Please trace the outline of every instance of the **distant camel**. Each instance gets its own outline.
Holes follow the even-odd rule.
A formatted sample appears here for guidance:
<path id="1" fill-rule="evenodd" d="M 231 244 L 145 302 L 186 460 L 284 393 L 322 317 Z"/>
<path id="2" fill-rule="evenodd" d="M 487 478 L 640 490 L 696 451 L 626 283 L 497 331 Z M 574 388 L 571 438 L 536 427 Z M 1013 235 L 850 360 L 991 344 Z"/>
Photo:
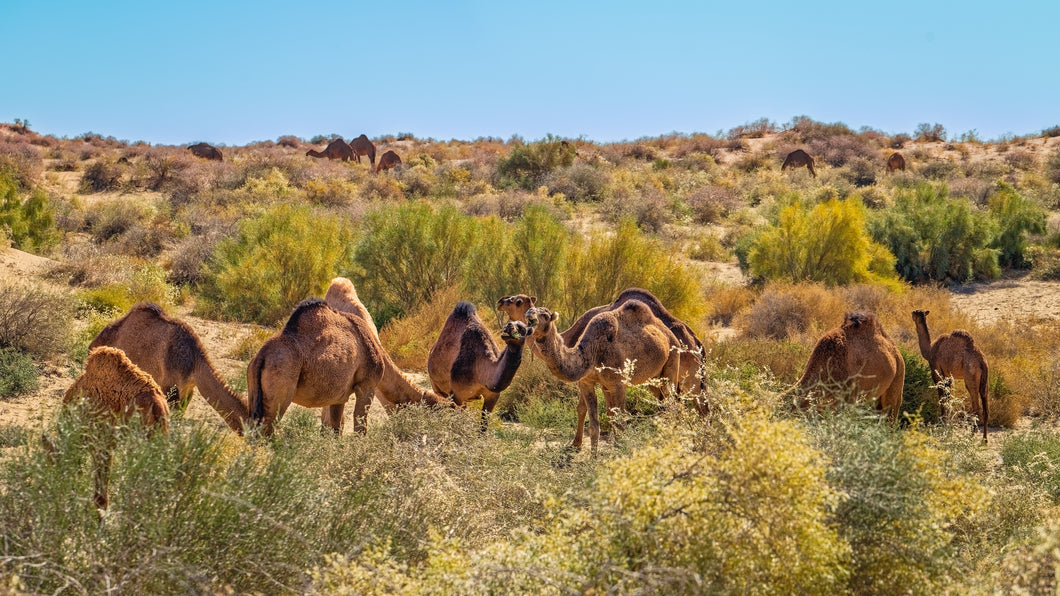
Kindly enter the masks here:
<path id="1" fill-rule="evenodd" d="M 187 148 L 192 154 L 203 159 L 219 161 L 223 161 L 223 157 L 221 152 L 218 148 L 203 142 L 195 144 Z"/>
<path id="2" fill-rule="evenodd" d="M 500 393 L 510 385 L 521 362 L 524 345 L 529 336 L 529 329 L 521 322 L 509 322 L 500 335 L 506 346 L 502 352 L 489 330 L 477 314 L 474 305 L 463 301 L 458 303 L 447 319 L 436 341 L 428 355 L 427 366 L 432 385 L 438 394 L 451 396 L 456 404 L 463 405 L 468 401 L 479 398 L 483 399 L 481 420 L 482 430 L 486 429 L 489 415 L 497 403 Z"/>
<path id="3" fill-rule="evenodd" d="M 306 156 L 320 158 L 325 157 L 329 159 L 340 159 L 343 161 L 349 161 L 353 159 L 354 153 L 352 148 L 345 141 L 340 138 L 336 138 L 335 140 L 331 141 L 323 152 L 321 152 L 311 149 L 306 152 Z"/>
<path id="4" fill-rule="evenodd" d="M 386 171 L 398 166 L 402 163 L 400 158 L 394 151 L 389 150 L 382 154 L 378 165 L 375 172 Z"/>
<path id="5" fill-rule="evenodd" d="M 893 152 L 887 161 L 887 171 L 891 172 L 895 170 L 900 170 L 905 171 L 906 167 L 906 163 L 904 158 L 899 152 Z"/>
<path id="6" fill-rule="evenodd" d="M 799 403 L 803 408 L 811 402 L 805 393 L 816 393 L 820 404 L 834 402 L 837 397 L 845 398 L 856 392 L 877 399 L 877 409 L 884 411 L 893 423 L 897 420 L 901 406 L 904 383 L 905 365 L 902 355 L 880 324 L 876 314 L 868 312 L 852 312 L 845 315 L 842 325 L 827 332 L 819 339 L 809 359 L 803 376 L 787 395 L 804 394 Z"/>
<path id="7" fill-rule="evenodd" d="M 814 159 L 802 149 L 796 149 L 788 154 L 783 163 L 781 169 L 782 171 L 788 168 L 797 168 L 805 166 L 809 171 L 813 177 L 816 177 L 814 166 Z"/>
<path id="8" fill-rule="evenodd" d="M 933 381 L 938 387 L 941 415 L 945 416 L 944 405 L 941 400 L 945 392 L 942 382 L 947 378 L 963 379 L 969 395 L 971 410 L 982 426 L 984 443 L 987 441 L 988 401 L 988 367 L 983 353 L 977 348 L 972 337 L 966 331 L 958 329 L 936 338 L 933 343 L 925 320 L 930 311 L 922 310 L 913 310 L 912 315 L 916 327 L 920 351 L 930 367 Z"/>
<path id="9" fill-rule="evenodd" d="M 240 434 L 249 412 L 244 400 L 222 381 L 210 360 L 201 341 L 194 331 L 183 321 L 167 316 L 157 304 L 145 302 L 136 305 L 123 317 L 109 324 L 94 338 L 89 347 L 109 346 L 121 349 L 128 358 L 157 382 L 172 404 L 183 410 L 191 398 L 193 390 L 198 387 L 200 394 L 218 413 L 229 427 Z"/>
<path id="10" fill-rule="evenodd" d="M 375 146 L 368 138 L 365 134 L 361 134 L 360 136 L 352 140 L 349 144 L 352 149 L 358 163 L 360 163 L 360 156 L 364 155 L 369 158 L 372 168 L 375 169 L 376 150 Z"/>
<path id="11" fill-rule="evenodd" d="M 132 363 L 120 349 L 108 347 L 98 347 L 90 350 L 83 373 L 67 390 L 63 399 L 64 405 L 82 399 L 91 424 L 104 433 L 102 440 L 91 445 L 94 480 L 94 501 L 99 510 L 105 510 L 109 503 L 109 472 L 114 445 L 113 426 L 117 423 L 127 422 L 136 412 L 140 414 L 143 426 L 150 432 L 154 430 L 169 431 L 169 408 L 161 389 L 148 374 Z"/>

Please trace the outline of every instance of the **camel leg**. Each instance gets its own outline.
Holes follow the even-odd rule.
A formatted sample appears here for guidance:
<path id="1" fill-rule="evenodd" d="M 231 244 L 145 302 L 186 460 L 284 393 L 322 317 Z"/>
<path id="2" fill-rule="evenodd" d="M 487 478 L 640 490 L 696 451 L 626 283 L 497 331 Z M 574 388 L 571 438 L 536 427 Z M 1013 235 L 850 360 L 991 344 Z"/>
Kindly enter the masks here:
<path id="1" fill-rule="evenodd" d="M 321 412 L 322 432 L 325 432 L 327 428 L 330 428 L 336 437 L 340 435 L 344 424 L 344 413 L 345 403 L 340 403 L 323 407 Z"/>
<path id="2" fill-rule="evenodd" d="M 355 396 L 354 413 L 354 431 L 361 434 L 365 434 L 366 430 L 367 416 L 369 408 L 374 397 L 374 387 L 356 386 L 354 389 Z"/>
<path id="3" fill-rule="evenodd" d="M 94 499 L 97 509 L 102 510 L 106 510 L 109 505 L 109 474 L 112 458 L 113 441 L 106 446 L 97 446 L 92 452 L 94 480 Z"/>
<path id="4" fill-rule="evenodd" d="M 580 450 L 583 439 L 584 425 L 588 408 L 589 399 L 595 400 L 595 384 L 578 382 L 579 400 L 577 407 L 577 421 L 575 429 L 575 435 L 572 447 L 576 450 Z"/>
<path id="5" fill-rule="evenodd" d="M 604 385 L 603 390 L 608 411 L 609 420 L 612 428 L 612 432 L 620 431 L 624 429 L 624 421 L 620 420 L 622 413 L 627 412 L 626 393 L 625 384 L 617 383 L 610 388 Z"/>
<path id="6" fill-rule="evenodd" d="M 937 386 L 937 390 L 939 399 L 939 412 L 940 420 L 945 421 L 947 416 L 947 415 L 943 399 L 945 396 L 945 391 L 942 385 L 942 377 L 940 373 L 933 368 L 932 367 L 931 373 L 933 384 Z"/>
<path id="7" fill-rule="evenodd" d="M 582 402 L 587 410 L 589 419 L 589 432 L 591 447 L 591 454 L 596 454 L 600 437 L 600 427 L 598 415 L 598 407 L 595 389 L 595 383 L 586 395 L 582 398 Z M 581 421 L 582 415 L 579 418 L 579 434 L 581 431 Z"/>
<path id="8" fill-rule="evenodd" d="M 486 432 L 488 425 L 488 418 L 499 399 L 499 393 L 487 392 L 483 396 L 483 403 L 481 421 L 481 431 Z"/>

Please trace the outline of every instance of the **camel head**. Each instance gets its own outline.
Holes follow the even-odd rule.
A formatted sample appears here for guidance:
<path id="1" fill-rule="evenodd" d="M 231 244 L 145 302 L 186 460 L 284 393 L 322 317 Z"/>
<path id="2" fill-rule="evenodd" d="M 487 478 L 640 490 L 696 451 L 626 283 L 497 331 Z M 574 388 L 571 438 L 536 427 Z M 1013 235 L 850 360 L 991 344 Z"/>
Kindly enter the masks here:
<path id="1" fill-rule="evenodd" d="M 914 320 L 923 319 L 931 312 L 927 310 L 915 310 L 911 312 Z"/>
<path id="2" fill-rule="evenodd" d="M 536 305 L 537 296 L 530 296 L 523 294 L 506 296 L 497 301 L 496 310 L 507 313 L 511 321 L 528 322 L 527 317 L 527 311 Z"/>
<path id="3" fill-rule="evenodd" d="M 541 340 L 548 335 L 553 328 L 554 322 L 558 319 L 559 313 L 549 311 L 548 309 L 541 307 L 533 307 L 526 312 L 526 316 L 527 322 L 531 336 L 536 340 Z"/>
<path id="4" fill-rule="evenodd" d="M 873 313 L 865 312 L 850 312 L 845 315 L 844 323 L 841 325 L 845 329 L 863 329 L 867 330 L 875 328 L 878 322 L 876 317 Z"/>
<path id="5" fill-rule="evenodd" d="M 512 344 L 523 345 L 531 334 L 533 330 L 521 322 L 517 321 L 509 321 L 502 330 L 501 337 L 506 344 Z"/>

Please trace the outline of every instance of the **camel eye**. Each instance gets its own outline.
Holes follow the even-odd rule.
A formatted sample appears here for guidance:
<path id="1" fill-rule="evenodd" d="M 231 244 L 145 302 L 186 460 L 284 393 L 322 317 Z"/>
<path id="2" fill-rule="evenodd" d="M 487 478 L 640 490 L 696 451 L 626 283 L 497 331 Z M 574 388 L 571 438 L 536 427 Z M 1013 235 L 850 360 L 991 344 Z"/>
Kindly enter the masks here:
<path id="1" fill-rule="evenodd" d="M 521 300 L 523 299 L 520 299 L 516 300 L 516 305 L 518 306 L 522 306 L 523 301 Z"/>

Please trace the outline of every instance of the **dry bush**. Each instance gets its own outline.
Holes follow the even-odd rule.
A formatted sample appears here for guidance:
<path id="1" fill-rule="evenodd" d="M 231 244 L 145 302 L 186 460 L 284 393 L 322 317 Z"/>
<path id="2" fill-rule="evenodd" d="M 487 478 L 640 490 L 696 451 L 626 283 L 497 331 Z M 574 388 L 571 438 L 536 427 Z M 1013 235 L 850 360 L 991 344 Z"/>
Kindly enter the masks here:
<path id="1" fill-rule="evenodd" d="M 198 235 L 188 236 L 180 242 L 168 257 L 168 282 L 181 285 L 199 283 L 203 276 L 203 267 L 220 241 L 234 232 L 234 224 L 215 226 Z"/>
<path id="2" fill-rule="evenodd" d="M 698 234 L 692 239 L 688 251 L 689 258 L 699 261 L 724 262 L 731 259 L 731 253 L 724 247 L 717 231 L 706 231 Z"/>
<path id="3" fill-rule="evenodd" d="M 84 193 L 101 192 L 116 190 L 120 189 L 124 172 L 124 168 L 113 160 L 109 158 L 99 158 L 83 169 L 80 191 Z"/>
<path id="4" fill-rule="evenodd" d="M 675 218 L 669 201 L 661 190 L 652 186 L 642 186 L 635 189 L 620 187 L 614 190 L 614 194 L 602 203 L 601 212 L 608 221 L 616 223 L 627 217 L 633 219 L 642 230 L 653 233 L 657 233 L 667 224 L 673 222 Z"/>
<path id="5" fill-rule="evenodd" d="M 741 198 L 731 187 L 716 185 L 706 185 L 698 188 L 689 195 L 686 200 L 693 213 L 693 218 L 696 223 L 703 224 L 718 223 L 742 206 Z"/>
<path id="6" fill-rule="evenodd" d="M 145 153 L 142 163 L 147 175 L 142 181 L 145 188 L 156 191 L 168 190 L 182 185 L 180 181 L 183 177 L 185 172 L 200 161 L 185 151 L 171 148 L 153 148 Z"/>
<path id="7" fill-rule="evenodd" d="M 705 301 L 709 307 L 707 317 L 710 323 L 727 326 L 731 325 L 734 319 L 747 311 L 755 301 L 755 291 L 745 286 L 719 285 L 708 288 L 705 292 Z"/>
<path id="8" fill-rule="evenodd" d="M 346 207 L 357 201 L 359 187 L 354 183 L 340 178 L 329 177 L 309 180 L 302 185 L 308 201 L 328 207 Z"/>
<path id="9" fill-rule="evenodd" d="M 0 141 L 0 170 L 6 170 L 15 175 L 21 189 L 27 190 L 37 185 L 43 171 L 43 161 L 40 150 L 29 143 Z"/>
<path id="10" fill-rule="evenodd" d="M 929 158 L 925 158 L 927 162 L 919 167 L 918 172 L 923 177 L 935 180 L 947 180 L 955 176 L 960 169 L 959 165 L 953 161 L 945 159 L 939 159 Z"/>
<path id="11" fill-rule="evenodd" d="M 111 253 L 94 244 L 67 246 L 57 265 L 50 270 L 49 277 L 67 283 L 72 286 L 93 287 L 116 284 L 127 278 L 137 261 L 121 255 Z"/>
<path id="12" fill-rule="evenodd" d="M 260 349 L 264 342 L 281 330 L 267 327 L 258 326 L 254 326 L 245 334 L 231 344 L 230 350 L 223 355 L 223 357 L 248 362 Z"/>
<path id="13" fill-rule="evenodd" d="M 387 176 L 374 176 L 365 180 L 361 186 L 360 195 L 361 198 L 368 201 L 378 201 L 393 202 L 404 198 L 404 190 L 401 184 L 394 178 Z"/>
<path id="14" fill-rule="evenodd" d="M 756 152 L 754 153 L 748 153 L 736 159 L 733 165 L 737 169 L 744 172 L 749 173 L 755 172 L 759 170 L 769 169 L 773 163 L 773 159 L 766 152 Z"/>
<path id="15" fill-rule="evenodd" d="M 811 139 L 808 143 L 808 151 L 818 163 L 826 163 L 834 167 L 840 167 L 859 158 L 869 161 L 874 167 L 879 165 L 879 154 L 877 150 L 858 136 L 852 135 L 838 135 Z"/>
<path id="16" fill-rule="evenodd" d="M 803 334 L 818 335 L 823 331 L 838 326 L 847 307 L 841 297 L 817 284 L 793 284 L 771 283 L 763 290 L 747 314 L 737 319 L 737 325 L 749 338 L 783 340 Z"/>
<path id="17" fill-rule="evenodd" d="M 301 146 L 302 142 L 298 137 L 291 135 L 285 135 L 278 138 L 277 137 L 276 144 L 281 147 L 293 148 L 297 149 Z"/>
<path id="18" fill-rule="evenodd" d="M 789 386 L 800 378 L 814 344 L 807 345 L 792 341 L 779 341 L 761 338 L 738 337 L 727 341 L 719 342 L 712 346 L 710 352 L 711 368 L 715 370 L 729 368 L 740 370 L 750 366 L 755 371 L 767 371 L 776 377 L 778 383 Z"/>
<path id="19" fill-rule="evenodd" d="M 23 284 L 0 280 L 0 348 L 12 348 L 42 357 L 47 357 L 63 352 L 69 344 L 71 322 L 74 316 L 73 302 L 69 297 L 47 289 L 40 285 Z"/>
<path id="20" fill-rule="evenodd" d="M 980 207 L 986 206 L 990 195 L 995 188 L 995 182 L 976 177 L 952 178 L 948 183 L 951 197 L 963 197 L 967 198 L 974 204 Z"/>
<path id="21" fill-rule="evenodd" d="M 581 163 L 553 171 L 544 178 L 544 185 L 548 187 L 550 194 L 562 193 L 569 200 L 575 202 L 596 202 L 604 199 L 610 180 L 608 173 L 596 167 Z"/>
<path id="22" fill-rule="evenodd" d="M 462 298 L 459 286 L 453 286 L 436 292 L 429 300 L 422 303 L 408 314 L 400 318 L 391 319 L 380 332 L 380 340 L 384 347 L 398 366 L 405 369 L 425 370 L 427 356 L 452 309 Z M 490 329 L 494 326 L 489 314 L 493 309 L 480 307 L 479 312 Z"/>
<path id="23" fill-rule="evenodd" d="M 840 177 L 856 187 L 867 187 L 875 184 L 877 180 L 877 174 L 878 165 L 868 158 L 862 157 L 856 157 L 848 162 L 844 168 L 839 173 Z"/>
<path id="24" fill-rule="evenodd" d="M 85 222 L 95 242 L 103 243 L 122 235 L 135 226 L 143 226 L 148 224 L 153 215 L 152 207 L 136 201 L 124 199 L 117 199 L 109 201 L 97 203 L 86 209 Z"/>

